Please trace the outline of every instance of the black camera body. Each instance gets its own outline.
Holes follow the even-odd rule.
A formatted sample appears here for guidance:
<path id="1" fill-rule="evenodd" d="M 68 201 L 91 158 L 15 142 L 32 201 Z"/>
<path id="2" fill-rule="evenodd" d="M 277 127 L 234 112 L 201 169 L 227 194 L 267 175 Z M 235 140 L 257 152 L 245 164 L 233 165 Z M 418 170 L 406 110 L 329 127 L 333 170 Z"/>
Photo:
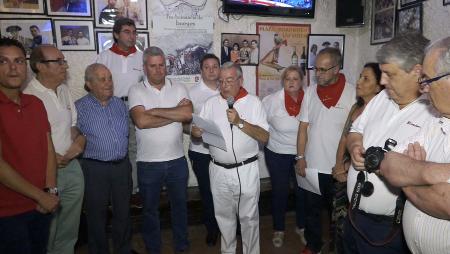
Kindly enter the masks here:
<path id="1" fill-rule="evenodd" d="M 365 159 L 364 164 L 365 168 L 368 173 L 372 173 L 379 169 L 381 163 L 384 158 L 384 154 L 388 151 L 391 151 L 393 147 L 397 146 L 397 142 L 393 139 L 389 138 L 385 142 L 384 148 L 372 146 L 367 149 L 364 156 Z"/>

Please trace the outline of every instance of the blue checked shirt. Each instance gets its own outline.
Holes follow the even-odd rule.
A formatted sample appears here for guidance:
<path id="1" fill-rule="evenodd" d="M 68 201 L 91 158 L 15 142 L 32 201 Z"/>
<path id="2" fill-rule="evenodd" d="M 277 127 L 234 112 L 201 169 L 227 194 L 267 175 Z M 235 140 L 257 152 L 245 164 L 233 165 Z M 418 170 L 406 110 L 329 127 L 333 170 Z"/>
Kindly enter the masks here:
<path id="1" fill-rule="evenodd" d="M 110 161 L 123 159 L 127 155 L 129 130 L 128 117 L 128 111 L 123 101 L 116 97 L 112 97 L 109 101 L 106 106 L 102 106 L 98 100 L 90 93 L 77 101 L 76 100 L 75 105 L 78 112 L 78 117 L 77 126 L 82 133 L 86 136 L 86 146 L 84 151 L 83 158 L 94 159 L 104 161 Z"/>

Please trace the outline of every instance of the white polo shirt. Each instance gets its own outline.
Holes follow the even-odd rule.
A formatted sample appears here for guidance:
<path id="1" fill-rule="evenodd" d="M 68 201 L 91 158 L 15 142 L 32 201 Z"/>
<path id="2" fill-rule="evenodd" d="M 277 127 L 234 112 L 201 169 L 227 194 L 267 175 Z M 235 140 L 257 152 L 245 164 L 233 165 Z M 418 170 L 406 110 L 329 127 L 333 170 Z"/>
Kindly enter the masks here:
<path id="1" fill-rule="evenodd" d="M 273 152 L 281 154 L 288 154 L 295 155 L 297 152 L 297 137 L 299 125 L 299 121 L 296 116 L 290 116 L 285 107 L 285 93 L 284 88 L 278 91 L 265 97 L 262 102 L 267 115 L 267 120 L 269 124 L 269 132 L 270 134 L 268 143 L 266 147 Z"/>
<path id="2" fill-rule="evenodd" d="M 308 168 L 316 168 L 320 173 L 327 174 L 331 174 L 332 168 L 335 164 L 336 160 L 336 152 L 346 120 L 351 109 L 356 100 L 356 93 L 354 84 L 346 83 L 343 91 L 336 105 L 333 107 L 328 108 L 323 105 L 317 93 L 317 84 L 312 85 L 307 88 L 302 102 L 301 111 L 297 118 L 302 122 L 309 123 L 308 130 L 308 141 L 306 145 L 305 154 Z"/>
<path id="3" fill-rule="evenodd" d="M 355 132 L 363 135 L 363 145 L 365 150 L 371 146 L 375 146 L 384 147 L 385 141 L 389 138 L 396 140 L 398 144 L 405 142 L 418 133 L 426 123 L 436 117 L 432 113 L 434 110 L 425 94 L 402 109 L 392 100 L 389 97 L 386 90 L 383 90 L 375 97 L 370 101 L 360 116 L 354 122 L 351 128 L 350 132 Z M 371 196 L 367 197 L 362 196 L 358 208 L 368 213 L 379 215 L 394 215 L 399 189 L 391 186 L 384 180 L 375 174 L 366 174 L 366 178 L 374 185 L 374 192 Z M 351 166 L 348 174 L 347 193 L 350 200 L 351 198 L 359 171 L 357 171 Z"/>
<path id="4" fill-rule="evenodd" d="M 43 86 L 36 78 L 33 78 L 23 92 L 27 94 L 35 95 L 37 97 L 43 102 L 47 112 L 48 118 L 51 128 L 51 135 L 56 153 L 64 155 L 72 144 L 71 131 L 71 127 L 76 125 L 77 115 L 73 100 L 67 85 L 63 84 L 57 87 L 56 92 Z"/>
<path id="5" fill-rule="evenodd" d="M 403 229 L 408 246 L 413 253 L 440 254 L 450 252 L 450 221 L 436 218 L 429 215 L 416 208 L 411 202 L 406 201 L 403 217 Z M 436 118 L 431 121 L 417 137 L 410 142 L 418 141 L 424 148 L 427 154 L 426 161 L 441 163 L 446 163 L 450 162 L 450 119 L 446 118 Z M 409 142 L 406 142 L 404 148 Z M 398 148 L 396 150 L 400 152 Z"/>
<path id="6" fill-rule="evenodd" d="M 219 89 L 213 90 L 210 88 L 201 80 L 201 81 L 190 89 L 188 93 L 192 101 L 194 110 L 194 114 L 199 114 L 206 100 L 213 96 L 219 94 Z M 204 154 L 209 154 L 208 145 L 197 139 L 191 139 L 191 144 L 190 142 L 189 150 Z"/>
<path id="7" fill-rule="evenodd" d="M 184 156 L 183 146 L 182 123 L 178 122 L 174 122 L 164 126 L 156 128 L 140 129 L 136 127 L 137 153 L 137 157 L 136 161 L 151 162 L 157 162 L 173 160 Z M 165 85 L 159 90 L 150 85 L 147 79 L 144 80 L 132 86 L 129 92 L 129 109 L 139 106 L 143 106 L 147 110 L 154 108 L 171 108 L 176 107 L 183 98 L 189 98 L 186 88 L 182 85 L 173 83 L 169 79 L 165 78 Z"/>
<path id="8" fill-rule="evenodd" d="M 114 86 L 114 96 L 121 97 L 128 96 L 128 93 L 131 86 L 143 80 L 144 75 L 143 70 L 143 52 L 138 50 L 134 53 L 127 56 L 127 57 L 117 54 L 110 50 L 105 50 L 99 54 L 96 60 L 97 63 L 101 63 L 108 67 L 108 68 L 112 74 Z"/>
<path id="9" fill-rule="evenodd" d="M 241 131 L 237 126 L 233 126 L 233 145 L 232 142 L 232 132 L 227 118 L 226 111 L 228 107 L 227 101 L 219 94 L 207 100 L 204 105 L 200 113 L 200 117 L 214 121 L 219 127 L 224 137 L 226 143 L 227 151 L 225 151 L 213 146 L 209 146 L 211 156 L 216 160 L 222 163 L 235 163 L 235 159 L 233 153 L 233 147 L 236 156 L 237 162 L 239 162 L 257 155 L 259 151 L 258 141 Z M 248 94 L 246 96 L 237 100 L 233 106 L 239 114 L 240 118 L 254 125 L 256 125 L 268 131 L 269 127 L 266 118 L 266 114 L 258 97 Z"/>

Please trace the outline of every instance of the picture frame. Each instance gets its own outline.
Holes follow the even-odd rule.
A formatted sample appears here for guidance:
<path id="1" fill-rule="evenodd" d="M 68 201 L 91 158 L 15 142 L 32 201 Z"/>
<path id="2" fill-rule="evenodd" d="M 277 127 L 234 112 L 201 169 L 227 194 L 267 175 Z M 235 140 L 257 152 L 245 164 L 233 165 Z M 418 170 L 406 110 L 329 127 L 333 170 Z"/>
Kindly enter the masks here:
<path id="1" fill-rule="evenodd" d="M 57 47 L 62 51 L 96 51 L 96 45 L 93 26 L 93 21 L 77 20 L 78 21 L 70 20 L 54 20 L 55 35 Z"/>
<path id="2" fill-rule="evenodd" d="M 221 33 L 221 64 L 230 61 L 234 62 L 242 66 L 248 65 L 251 66 L 256 66 L 259 64 L 260 36 L 259 34 L 251 34 L 229 33 Z M 226 43 L 228 45 L 223 45 Z"/>
<path id="3" fill-rule="evenodd" d="M 409 6 L 399 10 L 398 9 L 397 16 L 396 34 L 399 34 L 411 32 L 415 32 L 422 33 L 422 25 L 423 7 L 421 2 L 420 4 Z"/>
<path id="4" fill-rule="evenodd" d="M 399 4 L 398 3 L 398 8 L 401 9 L 411 5 L 414 5 L 422 2 L 425 0 L 398 0 Z"/>
<path id="5" fill-rule="evenodd" d="M 100 28 L 112 28 L 116 19 L 122 17 L 128 17 L 135 21 L 136 29 L 147 29 L 148 25 L 147 8 L 147 0 L 137 0 L 133 1 L 127 0 L 118 0 L 109 2 L 108 0 L 93 0 L 94 10 L 94 17 L 95 27 Z M 116 3 L 112 6 L 110 5 L 114 2 Z"/>
<path id="6" fill-rule="evenodd" d="M 108 49 L 113 45 L 114 41 L 113 36 L 113 32 L 111 31 L 96 31 L 97 45 L 97 53 L 99 54 L 103 51 Z M 143 32 L 139 31 L 137 34 L 136 46 L 138 50 L 143 51 L 147 48 L 149 47 L 149 32 Z"/>
<path id="7" fill-rule="evenodd" d="M 55 16 L 76 17 L 92 17 L 91 5 L 91 1 L 89 0 L 46 0 L 47 14 L 49 16 Z"/>
<path id="8" fill-rule="evenodd" d="M 315 59 L 317 54 L 323 49 L 329 47 L 333 47 L 338 48 L 341 52 L 342 58 L 342 62 L 340 68 L 341 69 L 343 68 L 344 62 L 345 38 L 345 34 L 310 34 L 308 35 L 307 68 L 312 70 L 315 65 Z"/>
<path id="9" fill-rule="evenodd" d="M 26 51 L 27 57 L 29 56 L 33 48 L 41 44 L 54 44 L 54 32 L 53 25 L 50 19 L 2 19 L 0 22 L 0 36 L 3 37 L 13 38 L 21 42 L 24 46 Z"/>
<path id="10" fill-rule="evenodd" d="M 371 25 L 372 23 L 371 32 L 371 39 L 370 44 L 373 45 L 378 44 L 385 43 L 391 40 L 395 36 L 396 14 L 396 6 L 397 0 L 388 0 L 384 1 L 372 0 L 372 10 Z"/>
<path id="11" fill-rule="evenodd" d="M 17 14 L 23 13 L 36 14 L 43 14 L 45 13 L 44 6 L 44 0 L 29 0 L 25 2 L 22 0 L 23 1 L 13 0 L 0 0 L 0 13 Z"/>
<path id="12" fill-rule="evenodd" d="M 448 5 L 450 5 L 450 0 L 443 0 L 443 6 Z"/>

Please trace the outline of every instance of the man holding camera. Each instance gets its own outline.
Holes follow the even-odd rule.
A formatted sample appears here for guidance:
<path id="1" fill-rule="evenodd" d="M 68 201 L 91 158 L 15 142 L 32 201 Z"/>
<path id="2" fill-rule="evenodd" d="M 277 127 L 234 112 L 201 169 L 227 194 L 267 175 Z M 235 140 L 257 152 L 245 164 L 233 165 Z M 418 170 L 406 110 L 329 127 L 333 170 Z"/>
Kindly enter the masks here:
<path id="1" fill-rule="evenodd" d="M 351 154 L 352 162 L 348 175 L 348 181 L 347 192 L 351 205 L 344 229 L 345 253 L 409 253 L 406 247 L 401 230 L 401 215 L 403 208 L 403 199 L 399 197 L 400 189 L 392 186 L 382 178 L 372 172 L 377 170 L 384 156 L 384 152 L 391 149 L 398 143 L 402 143 L 419 132 L 426 123 L 434 118 L 429 100 L 424 96 L 420 96 L 420 87 L 417 80 L 421 77 L 422 68 L 421 64 L 424 56 L 423 51 L 429 40 L 418 34 L 404 34 L 385 44 L 377 53 L 377 57 L 382 73 L 381 84 L 386 86 L 367 106 L 362 114 L 353 124 L 348 137 L 347 147 Z M 375 147 L 384 147 L 383 151 Z M 375 148 L 378 152 L 370 153 Z"/>

